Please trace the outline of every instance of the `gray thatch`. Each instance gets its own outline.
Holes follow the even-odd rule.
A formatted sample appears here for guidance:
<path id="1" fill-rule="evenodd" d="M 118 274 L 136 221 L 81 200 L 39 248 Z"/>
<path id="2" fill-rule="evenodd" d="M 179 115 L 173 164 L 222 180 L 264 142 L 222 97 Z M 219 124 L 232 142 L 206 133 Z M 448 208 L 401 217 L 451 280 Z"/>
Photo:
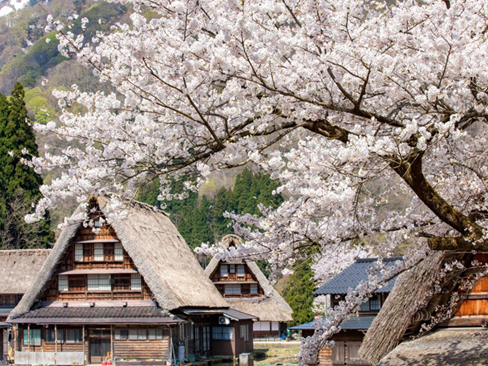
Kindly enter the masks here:
<path id="1" fill-rule="evenodd" d="M 361 347 L 359 353 L 360 358 L 368 361 L 374 364 L 378 363 L 386 354 L 395 348 L 402 339 L 407 329 L 412 322 L 412 318 L 430 299 L 427 298 L 431 292 L 436 277 L 443 263 L 445 252 L 431 252 L 425 259 L 413 268 L 399 276 L 392 291 L 385 302 L 378 315 L 373 322 L 364 339 Z"/>
<path id="2" fill-rule="evenodd" d="M 0 250 L 0 294 L 23 294 L 27 292 L 35 278 L 37 277 L 42 266 L 49 254 L 50 250 L 46 249 L 34 249 L 30 250 Z"/>
<path id="3" fill-rule="evenodd" d="M 487 329 L 477 328 L 446 328 L 435 331 L 415 340 L 403 342 L 385 357 L 379 364 L 381 366 L 450 366 L 459 365 L 480 366 L 488 364 L 488 344 L 486 340 L 488 333 Z"/>
<path id="4" fill-rule="evenodd" d="M 268 321 L 287 322 L 293 320 L 292 316 L 293 310 L 278 292 L 274 288 L 259 268 L 255 262 L 251 261 L 244 261 L 250 270 L 254 275 L 259 284 L 263 289 L 265 296 L 261 298 L 232 298 L 226 299 L 230 307 L 249 314 L 252 314 L 258 317 L 260 321 Z M 237 245 L 242 241 L 237 235 L 227 235 L 222 239 L 221 244 L 225 249 L 232 245 Z M 213 257 L 209 264 L 205 270 L 205 273 L 209 278 L 222 261 Z"/>
<path id="5" fill-rule="evenodd" d="M 154 295 L 160 307 L 169 311 L 184 307 L 227 307 L 227 304 L 215 287 L 205 274 L 186 243 L 166 214 L 161 211 L 156 210 L 151 206 L 135 201 L 131 201 L 126 204 L 127 218 L 115 221 L 112 225 L 122 245 L 132 259 L 135 265 Z M 63 257 L 82 223 L 65 228 L 61 234 L 39 274 L 38 281 L 32 286 L 12 313 L 11 317 L 17 316 L 30 310 L 36 300 L 40 298 L 48 282 L 54 274 L 58 263 Z M 101 197 L 95 197 L 102 212 L 109 202 L 107 198 Z M 76 215 L 86 209 L 86 205 L 80 205 L 73 215 Z"/>

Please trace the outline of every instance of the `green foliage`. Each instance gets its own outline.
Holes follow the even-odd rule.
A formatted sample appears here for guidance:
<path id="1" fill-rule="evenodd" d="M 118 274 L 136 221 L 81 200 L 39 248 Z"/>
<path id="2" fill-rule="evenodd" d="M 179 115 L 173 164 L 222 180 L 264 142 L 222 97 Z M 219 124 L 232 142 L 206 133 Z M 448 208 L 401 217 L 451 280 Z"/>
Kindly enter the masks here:
<path id="1" fill-rule="evenodd" d="M 282 195 L 273 195 L 272 191 L 277 187 L 277 183 L 272 181 L 268 176 L 260 173 L 253 173 L 250 169 L 246 169 L 237 176 L 233 191 L 222 188 L 218 191 L 213 199 L 204 194 L 199 202 L 197 193 L 190 193 L 188 198 L 181 200 L 175 200 L 164 203 L 166 211 L 171 214 L 171 218 L 190 247 L 194 248 L 205 242 L 212 243 L 227 234 L 234 233 L 231 226 L 231 220 L 223 216 L 224 212 L 259 214 L 258 204 L 261 203 L 265 206 L 277 207 L 283 200 Z M 138 196 L 139 200 L 155 206 L 161 205 L 157 199 L 159 192 L 157 179 L 152 184 L 141 191 Z M 184 192 L 181 180 L 173 183 L 171 193 L 175 194 Z M 262 268 L 266 272 L 265 266 L 262 262 Z"/>
<path id="2" fill-rule="evenodd" d="M 0 214 L 0 226 L 2 246 L 11 248 L 48 247 L 53 238 L 52 234 L 49 229 L 49 224 L 48 220 L 34 232 L 23 221 L 23 216 L 29 212 L 24 209 L 32 210 L 31 203 L 35 202 L 40 196 L 39 187 L 42 183 L 42 178 L 30 167 L 21 162 L 22 150 L 25 149 L 34 156 L 38 156 L 38 150 L 35 140 L 34 132 L 31 125 L 27 123 L 27 112 L 24 100 L 24 90 L 21 84 L 16 83 L 9 99 L 0 94 Z M 23 157 L 29 159 L 27 155 Z"/>
<path id="3" fill-rule="evenodd" d="M 313 301 L 313 293 L 316 286 L 313 277 L 313 272 L 310 266 L 310 259 L 298 263 L 293 274 L 291 274 L 289 280 L 285 286 L 282 293 L 284 298 L 293 310 L 293 317 L 294 321 L 289 325 L 291 326 L 306 323 L 311 321 L 314 319 L 314 315 L 312 311 Z"/>

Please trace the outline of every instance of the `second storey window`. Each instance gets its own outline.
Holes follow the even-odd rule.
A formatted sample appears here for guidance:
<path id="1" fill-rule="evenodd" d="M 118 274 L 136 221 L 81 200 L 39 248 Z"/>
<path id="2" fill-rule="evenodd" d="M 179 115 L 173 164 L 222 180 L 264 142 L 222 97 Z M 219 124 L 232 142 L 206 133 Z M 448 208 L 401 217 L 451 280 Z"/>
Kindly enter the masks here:
<path id="1" fill-rule="evenodd" d="M 84 257 L 83 244 L 75 244 L 75 261 L 83 261 L 84 259 Z"/>
<path id="2" fill-rule="evenodd" d="M 58 290 L 61 291 L 67 291 L 69 290 L 68 281 L 68 276 L 66 275 L 59 275 L 58 278 Z"/>
<path id="3" fill-rule="evenodd" d="M 221 277 L 228 277 L 228 266 L 223 264 L 221 264 L 220 267 L 220 273 Z"/>
<path id="4" fill-rule="evenodd" d="M 91 275 L 88 275 L 88 291 L 109 291 L 111 290 L 111 286 L 110 275 L 100 274 L 95 274 Z"/>
<path id="5" fill-rule="evenodd" d="M 141 290 L 142 286 L 142 283 L 140 274 L 131 274 L 131 290 Z"/>
<path id="6" fill-rule="evenodd" d="M 97 261 L 103 261 L 104 259 L 104 248 L 103 243 L 95 243 L 94 248 L 94 260 Z"/>
<path id="7" fill-rule="evenodd" d="M 230 295 L 241 294 L 241 287 L 238 283 L 237 285 L 225 285 L 225 293 L 226 295 Z"/>
<path id="8" fill-rule="evenodd" d="M 250 287 L 250 293 L 253 294 L 258 294 L 258 288 L 257 284 L 251 284 Z"/>
<path id="9" fill-rule="evenodd" d="M 244 277 L 245 275 L 245 266 L 242 264 L 238 265 L 237 266 L 237 271 L 238 277 Z"/>
<path id="10" fill-rule="evenodd" d="M 114 252 L 114 260 L 117 261 L 123 261 L 123 251 L 122 244 L 120 243 L 115 243 Z"/>
<path id="11" fill-rule="evenodd" d="M 381 300 L 379 295 L 373 295 L 373 297 L 372 297 L 363 303 L 360 307 L 360 311 L 379 311 L 381 307 Z"/>

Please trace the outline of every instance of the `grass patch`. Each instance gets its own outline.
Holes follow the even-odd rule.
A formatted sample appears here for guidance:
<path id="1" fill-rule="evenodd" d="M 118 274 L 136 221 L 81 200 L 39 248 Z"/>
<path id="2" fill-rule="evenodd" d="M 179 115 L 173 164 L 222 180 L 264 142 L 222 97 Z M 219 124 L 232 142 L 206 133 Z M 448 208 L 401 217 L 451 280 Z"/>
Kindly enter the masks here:
<path id="1" fill-rule="evenodd" d="M 280 342 L 278 343 L 254 343 L 255 365 L 259 366 L 272 365 L 298 365 L 298 357 L 300 349 L 300 342 Z"/>

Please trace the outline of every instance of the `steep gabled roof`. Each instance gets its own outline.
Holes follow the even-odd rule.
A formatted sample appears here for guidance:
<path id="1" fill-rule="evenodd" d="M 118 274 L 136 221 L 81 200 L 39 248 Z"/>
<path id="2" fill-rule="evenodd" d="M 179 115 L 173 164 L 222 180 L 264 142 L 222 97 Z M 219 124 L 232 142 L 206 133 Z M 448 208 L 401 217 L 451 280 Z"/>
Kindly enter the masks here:
<path id="1" fill-rule="evenodd" d="M 247 265 L 249 269 L 253 274 L 264 292 L 265 296 L 261 298 L 232 298 L 226 299 L 230 307 L 245 313 L 252 314 L 259 317 L 260 321 L 268 321 L 287 322 L 293 320 L 292 316 L 293 310 L 278 292 L 274 288 L 259 268 L 255 262 L 251 261 L 244 261 Z M 227 235 L 222 240 L 222 244 L 226 249 L 232 243 L 237 246 L 242 240 L 236 235 Z M 209 278 L 217 268 L 221 260 L 213 258 L 205 270 L 205 274 Z"/>
<path id="2" fill-rule="evenodd" d="M 364 259 L 359 259 L 314 292 L 314 295 L 341 294 L 347 294 L 350 289 L 354 289 L 362 281 L 368 281 L 368 272 L 372 264 L 378 260 L 375 258 L 362 258 Z M 392 279 L 384 286 L 376 291 L 376 293 L 389 293 L 393 288 L 396 279 Z M 394 265 L 396 260 L 400 260 L 402 257 L 393 257 L 384 259 L 387 265 Z"/>
<path id="3" fill-rule="evenodd" d="M 0 250 L 0 278 L 2 279 L 0 282 L 0 294 L 23 294 L 27 292 L 36 277 L 37 279 L 38 273 L 49 254 L 50 250 L 46 249 L 33 249 L 29 250 Z"/>
<path id="4" fill-rule="evenodd" d="M 169 311 L 184 307 L 227 307 L 227 304 L 213 284 L 204 273 L 188 246 L 166 214 L 161 211 L 156 210 L 151 206 L 135 201 L 126 202 L 125 210 L 127 218 L 114 221 L 112 225 L 122 245 L 147 283 L 160 307 Z M 57 265 L 62 259 L 82 223 L 69 226 L 64 229 L 39 273 L 38 278 L 9 317 L 18 316 L 29 311 L 35 302 L 42 294 L 47 283 L 55 273 Z M 110 201 L 104 197 L 96 197 L 97 203 L 103 213 Z M 73 215 L 78 214 L 86 210 L 86 205 L 80 205 Z"/>

